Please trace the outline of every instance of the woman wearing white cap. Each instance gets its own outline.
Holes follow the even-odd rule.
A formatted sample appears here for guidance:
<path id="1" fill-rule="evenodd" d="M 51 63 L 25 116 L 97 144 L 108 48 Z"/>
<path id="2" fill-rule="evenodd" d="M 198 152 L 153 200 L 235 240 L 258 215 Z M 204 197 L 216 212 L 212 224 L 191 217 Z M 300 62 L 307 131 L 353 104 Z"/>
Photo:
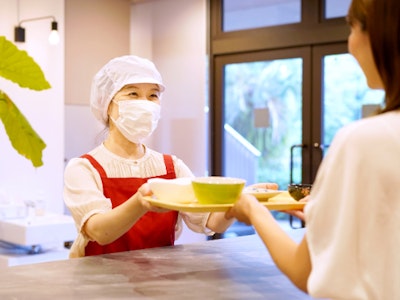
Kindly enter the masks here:
<path id="1" fill-rule="evenodd" d="M 91 109 L 96 118 L 109 127 L 108 135 L 102 144 L 83 156 L 70 160 L 65 170 L 64 200 L 74 219 L 78 230 L 78 235 L 71 248 L 70 257 L 77 257 L 172 245 L 182 229 L 182 218 L 191 230 L 208 234 L 225 231 L 232 222 L 225 219 L 223 213 L 205 214 L 181 213 L 174 211 L 165 211 L 152 206 L 141 197 L 150 193 L 148 186 L 143 184 L 150 178 L 159 177 L 163 178 L 192 177 L 192 172 L 181 160 L 174 156 L 158 153 L 142 144 L 143 139 L 151 135 L 156 126 L 160 115 L 160 100 L 164 87 L 161 76 L 151 61 L 135 56 L 122 56 L 110 60 L 94 77 L 91 90 Z"/>

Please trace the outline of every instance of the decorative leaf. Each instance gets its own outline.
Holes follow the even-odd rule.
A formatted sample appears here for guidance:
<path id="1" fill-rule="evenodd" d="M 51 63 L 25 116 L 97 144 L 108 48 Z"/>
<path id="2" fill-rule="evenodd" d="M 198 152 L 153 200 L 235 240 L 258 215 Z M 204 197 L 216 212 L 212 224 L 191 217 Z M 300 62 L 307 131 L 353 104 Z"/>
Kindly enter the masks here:
<path id="1" fill-rule="evenodd" d="M 44 142 L 31 126 L 25 117 L 6 94 L 0 90 L 0 118 L 3 123 L 12 145 L 17 152 L 31 161 L 34 167 L 39 167 L 43 165 L 42 158 L 43 149 L 47 146 Z"/>
<path id="2" fill-rule="evenodd" d="M 50 88 L 51 87 L 49 83 L 46 79 L 43 72 L 39 66 L 27 52 L 19 49 L 11 42 L 7 40 L 4 36 L 0 36 L 0 76 L 1 76 L 16 83 L 21 87 L 39 91 Z"/>

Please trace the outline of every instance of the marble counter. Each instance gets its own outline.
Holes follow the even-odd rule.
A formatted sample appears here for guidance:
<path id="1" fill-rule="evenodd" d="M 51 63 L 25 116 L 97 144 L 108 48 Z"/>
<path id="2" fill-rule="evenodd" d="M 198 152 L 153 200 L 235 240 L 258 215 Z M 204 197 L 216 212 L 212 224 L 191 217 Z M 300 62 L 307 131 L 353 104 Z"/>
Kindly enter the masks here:
<path id="1" fill-rule="evenodd" d="M 42 299 L 183 299 L 304 299 L 312 299 L 294 286 L 275 266 L 261 241 L 257 235 L 246 236 L 159 248 L 141 250 L 30 265 L 11 267 L 0 271 L 0 299 L 27 299 L 31 300 Z M 295 230 L 292 234 L 297 241 L 302 237 L 303 230 Z"/>

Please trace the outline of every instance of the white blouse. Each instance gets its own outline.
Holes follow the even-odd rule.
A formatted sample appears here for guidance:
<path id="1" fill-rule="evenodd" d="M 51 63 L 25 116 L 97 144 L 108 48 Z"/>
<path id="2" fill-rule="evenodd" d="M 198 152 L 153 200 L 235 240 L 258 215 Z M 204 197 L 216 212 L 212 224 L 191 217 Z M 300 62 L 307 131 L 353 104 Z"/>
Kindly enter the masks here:
<path id="1" fill-rule="evenodd" d="M 84 256 L 84 250 L 90 239 L 82 233 L 82 227 L 88 219 L 94 214 L 107 212 L 112 209 L 111 199 L 105 197 L 103 193 L 102 182 L 98 172 L 87 159 L 81 158 L 73 158 L 69 162 L 65 169 L 64 178 L 64 201 L 71 214 L 74 219 L 77 229 L 78 235 L 71 248 L 70 253 L 70 257 L 77 257 Z M 166 174 L 166 169 L 163 156 L 164 155 L 146 147 L 144 157 L 137 160 L 126 159 L 118 156 L 106 149 L 103 144 L 88 153 L 96 159 L 104 169 L 108 177 L 131 177 L 146 178 Z M 210 213 L 188 213 L 180 212 L 176 226 L 175 233 L 175 238 L 178 238 L 182 230 L 182 218 L 190 230 L 209 235 L 214 233 L 205 227 Z M 179 159 L 172 155 L 176 177 L 194 177 L 189 168 Z"/>
<path id="2" fill-rule="evenodd" d="M 311 193 L 310 200 L 305 208 L 307 229 L 307 237 L 312 265 L 312 269 L 308 282 L 308 289 L 311 296 L 319 298 L 342 299 L 372 299 L 377 300 L 400 299 L 400 112 L 391 112 L 354 122 L 339 131 L 331 145 L 327 155 L 321 165 Z"/>

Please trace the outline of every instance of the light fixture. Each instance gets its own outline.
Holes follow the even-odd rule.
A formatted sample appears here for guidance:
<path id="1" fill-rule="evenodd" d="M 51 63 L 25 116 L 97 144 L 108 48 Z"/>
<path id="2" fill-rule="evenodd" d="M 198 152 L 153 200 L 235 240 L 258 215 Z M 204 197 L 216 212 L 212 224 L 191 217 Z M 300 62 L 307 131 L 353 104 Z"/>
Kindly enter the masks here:
<path id="1" fill-rule="evenodd" d="M 15 27 L 14 34 L 14 41 L 17 42 L 25 42 L 25 28 L 21 27 L 22 23 L 25 23 L 39 20 L 48 19 L 52 19 L 51 26 L 51 31 L 49 37 L 49 43 L 54 45 L 58 43 L 60 39 L 58 32 L 58 24 L 54 16 L 45 16 L 43 17 L 42 17 L 27 19 L 19 21 L 18 26 Z"/>
<path id="2" fill-rule="evenodd" d="M 51 30 L 50 34 L 48 38 L 49 43 L 53 45 L 55 45 L 59 43 L 60 39 L 58 31 L 58 23 L 56 21 L 52 21 L 51 26 Z"/>

